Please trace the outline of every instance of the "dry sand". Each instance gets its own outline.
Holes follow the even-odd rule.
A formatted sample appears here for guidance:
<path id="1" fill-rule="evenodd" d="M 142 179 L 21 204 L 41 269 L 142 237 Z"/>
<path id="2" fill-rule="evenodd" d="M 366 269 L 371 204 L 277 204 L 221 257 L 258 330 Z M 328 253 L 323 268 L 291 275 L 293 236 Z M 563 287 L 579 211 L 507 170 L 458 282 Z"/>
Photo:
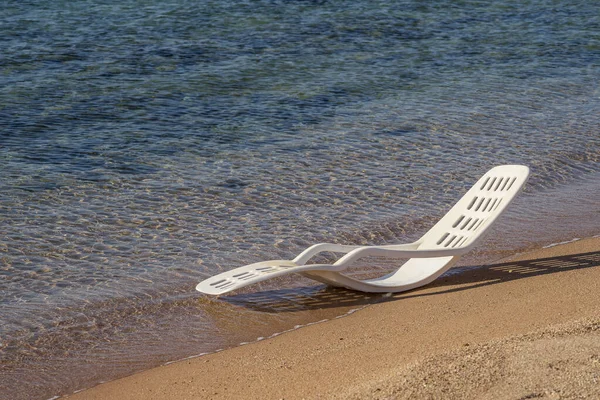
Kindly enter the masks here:
<path id="1" fill-rule="evenodd" d="M 428 287 L 406 293 L 389 296 L 388 301 L 370 306 L 347 317 L 313 325 L 269 339 L 206 356 L 157 368 L 104 384 L 68 397 L 72 400 L 97 399 L 294 399 L 524 399 L 600 398 L 600 238 L 593 238 L 521 255 L 502 263 L 467 271 L 440 279 Z"/>

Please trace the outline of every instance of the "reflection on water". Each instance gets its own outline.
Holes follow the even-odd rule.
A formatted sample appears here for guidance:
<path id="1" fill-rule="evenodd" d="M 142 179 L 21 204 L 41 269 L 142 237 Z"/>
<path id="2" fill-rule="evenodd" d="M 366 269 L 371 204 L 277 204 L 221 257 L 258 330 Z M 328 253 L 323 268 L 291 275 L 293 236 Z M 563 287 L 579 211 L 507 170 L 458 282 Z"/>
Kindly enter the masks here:
<path id="1" fill-rule="evenodd" d="M 196 4 L 175 0 L 139 4 L 108 1 L 14 3 L 0 9 L 5 34 L 0 41 L 0 319 L 0 398 L 47 398 L 167 361 L 228 346 L 347 312 L 346 305 L 321 311 L 318 306 L 286 312 L 271 308 L 290 297 L 301 304 L 317 297 L 323 287 L 295 276 L 270 281 L 241 292 L 225 302 L 195 295 L 193 286 L 208 275 L 263 259 L 291 258 L 314 242 L 381 244 L 410 241 L 428 229 L 471 184 L 493 164 L 524 163 L 533 169 L 526 191 L 484 246 L 463 260 L 468 264 L 497 259 L 511 251 L 597 232 L 600 156 L 598 67 L 600 44 L 597 3 L 551 4 L 545 0 L 467 4 L 451 2 L 306 2 L 258 1 L 250 5 L 233 0 Z M 241 300 L 258 290 L 273 301 L 271 306 L 250 307 Z M 15 392 L 25 381 L 27 392 Z M 376 265 L 374 271 L 393 267 Z"/>

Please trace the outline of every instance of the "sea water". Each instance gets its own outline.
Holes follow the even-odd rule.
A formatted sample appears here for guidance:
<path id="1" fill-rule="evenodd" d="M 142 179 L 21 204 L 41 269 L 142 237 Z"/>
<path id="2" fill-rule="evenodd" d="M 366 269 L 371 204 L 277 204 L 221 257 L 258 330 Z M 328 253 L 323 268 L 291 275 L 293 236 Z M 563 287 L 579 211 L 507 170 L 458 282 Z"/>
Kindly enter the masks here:
<path id="1" fill-rule="evenodd" d="M 531 166 L 532 176 L 527 188 L 482 247 L 468 262 L 496 259 L 512 251 L 598 233 L 600 178 L 600 3 L 585 1 L 372 1 L 230 0 L 214 1 L 156 0 L 56 1 L 5 1 L 0 11 L 0 398 L 50 398 L 170 361 L 237 345 L 308 323 L 338 316 L 376 301 L 379 297 L 326 288 L 301 277 L 279 278 L 216 300 L 193 291 L 197 282 L 219 272 L 266 259 L 292 258 L 307 246 L 322 241 L 359 244 L 397 243 L 418 238 L 487 170 L 497 164 L 520 163 Z"/>

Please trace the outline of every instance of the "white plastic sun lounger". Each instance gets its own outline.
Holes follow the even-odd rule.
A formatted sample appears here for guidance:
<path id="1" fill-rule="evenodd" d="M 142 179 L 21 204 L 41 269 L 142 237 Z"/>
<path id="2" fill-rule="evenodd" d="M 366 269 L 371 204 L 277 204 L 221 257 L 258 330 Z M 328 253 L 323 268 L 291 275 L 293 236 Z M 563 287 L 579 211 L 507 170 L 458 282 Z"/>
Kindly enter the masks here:
<path id="1" fill-rule="evenodd" d="M 473 248 L 519 192 L 529 177 L 529 168 L 521 165 L 505 165 L 495 167 L 486 173 L 456 204 L 444 217 L 416 242 L 408 244 L 376 246 L 350 246 L 324 243 L 311 246 L 292 260 L 271 260 L 248 265 L 222 273 L 205 280 L 197 285 L 196 289 L 202 293 L 218 295 L 258 282 L 285 274 L 296 273 L 330 285 L 368 292 L 399 292 L 413 289 L 430 283 L 455 264 L 461 256 Z M 401 259 L 409 259 L 395 271 L 382 277 L 362 281 L 340 273 L 359 259 L 370 256 Z M 311 258 L 321 252 L 346 253 L 333 264 L 306 264 Z"/>

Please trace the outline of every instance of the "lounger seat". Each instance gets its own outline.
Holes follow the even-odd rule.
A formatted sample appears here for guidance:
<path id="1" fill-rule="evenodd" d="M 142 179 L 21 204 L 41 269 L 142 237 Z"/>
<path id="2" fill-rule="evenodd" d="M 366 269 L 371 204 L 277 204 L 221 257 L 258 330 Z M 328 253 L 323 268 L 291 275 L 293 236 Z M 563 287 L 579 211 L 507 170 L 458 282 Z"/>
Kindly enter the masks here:
<path id="1" fill-rule="evenodd" d="M 268 279 L 291 273 L 298 273 L 309 278 L 331 285 L 366 292 L 399 292 L 413 289 L 430 283 L 454 265 L 462 255 L 472 250 L 523 187 L 529 177 L 529 168 L 521 165 L 504 165 L 491 168 L 450 210 L 447 214 L 416 242 L 407 244 L 376 246 L 352 246 L 324 243 L 314 245 L 305 250 L 292 260 L 271 260 L 248 265 L 222 273 L 207 279 L 197 285 L 196 290 L 206 294 L 219 295 Z M 408 260 L 391 273 L 375 279 L 359 280 L 343 274 L 345 270 L 358 260 L 370 256 Z M 346 254 L 332 264 L 307 264 L 311 258 L 323 252 Z"/>

